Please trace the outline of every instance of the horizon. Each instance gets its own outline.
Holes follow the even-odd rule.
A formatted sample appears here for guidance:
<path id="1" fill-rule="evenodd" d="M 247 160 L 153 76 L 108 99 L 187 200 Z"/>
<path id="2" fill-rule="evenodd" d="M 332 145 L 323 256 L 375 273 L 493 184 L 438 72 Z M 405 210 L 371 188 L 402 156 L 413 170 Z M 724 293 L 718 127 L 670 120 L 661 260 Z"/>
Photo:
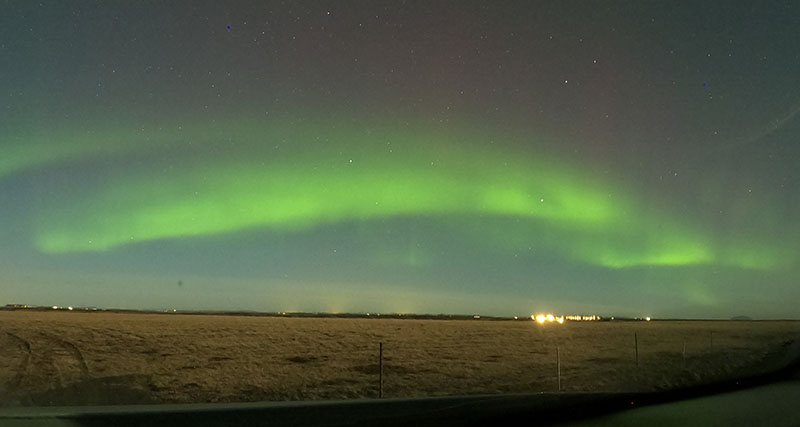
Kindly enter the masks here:
<path id="1" fill-rule="evenodd" d="M 109 312 L 136 312 L 156 314 L 194 314 L 201 315 L 205 314 L 222 315 L 254 315 L 270 317 L 321 317 L 396 318 L 429 318 L 433 319 L 458 317 L 458 320 L 505 320 L 537 322 L 535 315 L 546 313 L 565 318 L 565 322 L 576 322 L 639 321 L 643 322 L 656 321 L 800 321 L 800 318 L 777 318 L 755 317 L 741 314 L 731 316 L 727 318 L 693 318 L 634 316 L 622 316 L 611 313 L 586 313 L 551 311 L 538 312 L 527 315 L 519 313 L 513 314 L 456 313 L 414 312 L 379 312 L 375 311 L 353 312 L 346 312 L 262 310 L 231 310 L 164 308 L 133 308 L 88 306 L 36 305 L 20 303 L 5 303 L 0 309 L 9 310 L 23 310 L 28 309 L 42 311 L 92 312 L 96 311 Z M 597 316 L 597 319 L 587 320 L 574 320 L 567 317 L 576 315 L 591 316 Z"/>

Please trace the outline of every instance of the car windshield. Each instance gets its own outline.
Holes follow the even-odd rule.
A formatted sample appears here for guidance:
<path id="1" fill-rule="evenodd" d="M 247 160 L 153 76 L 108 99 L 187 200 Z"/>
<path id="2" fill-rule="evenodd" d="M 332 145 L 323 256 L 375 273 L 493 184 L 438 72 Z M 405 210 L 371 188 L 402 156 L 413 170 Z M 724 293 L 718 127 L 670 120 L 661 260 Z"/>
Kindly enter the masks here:
<path id="1" fill-rule="evenodd" d="M 797 3 L 586 1 L 399 1 L 119 2 L 6 0 L 0 10 L 0 407 L 396 398 L 475 394 L 667 390 L 749 376 L 777 368 L 800 331 L 799 317 L 800 107 L 800 16 Z"/>

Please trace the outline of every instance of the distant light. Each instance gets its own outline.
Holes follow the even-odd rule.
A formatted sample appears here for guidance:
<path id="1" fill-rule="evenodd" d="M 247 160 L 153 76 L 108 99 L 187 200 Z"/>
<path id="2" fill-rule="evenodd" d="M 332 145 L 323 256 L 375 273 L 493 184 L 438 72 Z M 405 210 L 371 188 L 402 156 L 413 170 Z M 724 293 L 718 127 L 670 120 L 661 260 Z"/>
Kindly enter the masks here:
<path id="1" fill-rule="evenodd" d="M 558 316 L 554 319 L 560 324 L 563 324 L 565 320 L 564 317 L 565 316 Z"/>
<path id="2" fill-rule="evenodd" d="M 72 311 L 73 309 L 72 305 L 71 307 L 70 305 L 68 308 L 69 311 Z"/>
<path id="3" fill-rule="evenodd" d="M 482 317 L 479 315 L 474 315 L 473 318 L 475 319 L 479 319 Z"/>
<path id="4" fill-rule="evenodd" d="M 545 322 L 546 320 L 546 316 L 542 314 L 539 314 L 538 316 L 537 314 L 535 318 L 537 322 L 541 324 Z"/>
<path id="5" fill-rule="evenodd" d="M 568 316 L 564 316 L 565 320 L 576 321 L 594 321 L 603 319 L 599 316 L 595 315 L 566 315 Z"/>
<path id="6" fill-rule="evenodd" d="M 651 318 L 650 317 L 646 317 L 645 320 L 647 321 L 651 321 Z"/>
<path id="7" fill-rule="evenodd" d="M 59 309 L 59 307 L 57 306 L 52 306 L 52 309 L 55 310 Z"/>
<path id="8" fill-rule="evenodd" d="M 547 313 L 546 318 L 548 322 L 552 322 L 556 319 L 555 318 L 552 314 L 548 314 Z"/>
<path id="9" fill-rule="evenodd" d="M 514 316 L 514 320 L 518 320 L 518 316 Z"/>

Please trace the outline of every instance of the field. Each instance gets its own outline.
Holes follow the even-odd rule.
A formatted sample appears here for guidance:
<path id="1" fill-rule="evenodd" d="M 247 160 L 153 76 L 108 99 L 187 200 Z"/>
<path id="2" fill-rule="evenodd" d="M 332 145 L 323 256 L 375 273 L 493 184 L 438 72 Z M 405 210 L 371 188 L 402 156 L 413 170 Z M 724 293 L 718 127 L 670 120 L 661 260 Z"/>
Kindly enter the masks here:
<path id="1" fill-rule="evenodd" d="M 558 391 L 556 348 L 561 362 L 561 391 L 644 391 L 677 387 L 762 371 L 800 334 L 800 322 L 725 322 L 719 321 L 579 322 L 540 325 L 531 321 L 304 318 L 16 310 L 0 312 L 0 406 L 218 402 L 277 400 L 374 398 L 378 392 L 378 345 L 383 342 L 384 397 L 415 397 L 459 394 Z M 634 333 L 638 342 L 638 367 L 636 360 Z"/>

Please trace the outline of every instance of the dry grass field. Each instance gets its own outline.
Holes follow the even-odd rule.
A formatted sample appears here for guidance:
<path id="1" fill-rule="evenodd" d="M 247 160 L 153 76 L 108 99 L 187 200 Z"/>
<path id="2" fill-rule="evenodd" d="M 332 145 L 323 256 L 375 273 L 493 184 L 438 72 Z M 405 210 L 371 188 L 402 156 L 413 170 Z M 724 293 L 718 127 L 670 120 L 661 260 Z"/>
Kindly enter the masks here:
<path id="1" fill-rule="evenodd" d="M 377 397 L 378 371 L 378 342 L 384 342 L 384 393 L 386 397 L 413 397 L 458 394 L 557 391 L 556 347 L 560 353 L 563 391 L 642 391 L 677 387 L 765 370 L 765 362 L 800 335 L 800 322 L 580 322 L 542 325 L 529 321 L 302 318 L 44 311 L 0 311 L 0 405 L 62 405 L 368 398 Z M 639 340 L 639 366 L 635 363 L 634 332 Z"/>

